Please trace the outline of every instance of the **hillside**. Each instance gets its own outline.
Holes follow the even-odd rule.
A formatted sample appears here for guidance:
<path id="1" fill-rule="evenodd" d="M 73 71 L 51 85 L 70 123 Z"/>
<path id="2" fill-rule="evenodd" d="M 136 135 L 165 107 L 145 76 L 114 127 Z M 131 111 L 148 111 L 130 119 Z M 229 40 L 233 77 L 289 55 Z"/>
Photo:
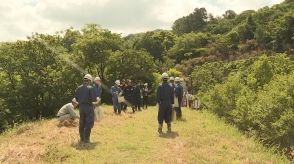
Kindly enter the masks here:
<path id="1" fill-rule="evenodd" d="M 69 128 L 63 127 L 57 127 L 57 120 L 45 120 L 38 122 L 25 124 L 17 128 L 11 130 L 0 136 L 0 163 L 51 163 L 55 162 L 78 163 L 183 163 L 289 163 L 285 156 L 274 154 L 273 151 L 266 148 L 252 139 L 247 138 L 231 126 L 206 111 L 197 111 L 186 109 L 183 110 L 185 120 L 172 123 L 174 133 L 170 136 L 165 135 L 160 138 L 156 132 L 157 125 L 156 118 L 157 112 L 154 107 L 135 114 L 125 113 L 121 116 L 113 115 L 111 107 L 103 106 L 105 117 L 101 122 L 97 123 L 93 129 L 92 136 L 93 143 L 88 145 L 78 145 L 78 127 L 73 127 Z"/>

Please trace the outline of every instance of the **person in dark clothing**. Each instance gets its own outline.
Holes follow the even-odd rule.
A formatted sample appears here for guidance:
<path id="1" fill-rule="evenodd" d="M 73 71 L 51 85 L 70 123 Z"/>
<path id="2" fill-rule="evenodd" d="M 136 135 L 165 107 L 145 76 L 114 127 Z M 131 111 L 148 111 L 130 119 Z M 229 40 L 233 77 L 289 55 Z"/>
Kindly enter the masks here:
<path id="1" fill-rule="evenodd" d="M 127 87 L 126 83 L 127 82 L 123 79 L 120 86 L 121 89 L 123 94 L 122 93 L 122 97 L 123 95 L 126 100 L 125 94 L 126 90 L 126 85 Z M 126 102 L 122 102 L 121 105 L 122 110 L 125 112 L 127 108 L 127 106 Z"/>
<path id="2" fill-rule="evenodd" d="M 141 92 L 140 83 L 139 83 L 135 85 L 133 96 L 135 109 L 137 111 L 141 111 Z"/>
<path id="3" fill-rule="evenodd" d="M 167 125 L 168 133 L 171 133 L 171 122 L 172 106 L 174 103 L 174 92 L 173 88 L 169 85 L 168 80 L 168 75 L 167 73 L 163 73 L 162 76 L 162 80 L 163 80 L 162 84 L 158 87 L 157 92 L 157 98 L 156 96 L 157 103 L 159 107 L 158 116 L 158 121 L 159 125 L 158 130 L 159 134 L 162 134 L 162 131 L 163 121 L 165 121 Z"/>
<path id="4" fill-rule="evenodd" d="M 97 101 L 96 96 L 95 96 L 93 87 L 91 85 L 92 80 L 92 76 L 88 74 L 84 76 L 84 83 L 76 89 L 75 96 L 76 99 L 79 104 L 80 110 L 79 109 L 80 116 L 79 127 L 80 141 L 82 142 L 89 143 L 90 141 L 90 134 L 94 124 L 94 107 L 93 103 Z"/>
<path id="5" fill-rule="evenodd" d="M 142 88 L 143 100 L 143 108 L 147 109 L 148 107 L 148 102 L 149 92 L 148 85 L 149 84 L 145 83 L 143 89 Z"/>
<path id="6" fill-rule="evenodd" d="M 181 119 L 182 117 L 182 113 L 181 108 L 183 97 L 183 88 L 180 83 L 181 81 L 179 77 L 176 77 L 175 80 L 176 85 L 175 86 L 175 97 L 177 98 L 178 102 L 178 106 L 176 107 L 175 108 L 177 119 Z"/>
<path id="7" fill-rule="evenodd" d="M 132 109 L 134 114 L 135 112 L 135 111 L 133 99 L 134 87 L 132 86 L 132 82 L 131 80 L 127 80 L 127 86 L 125 88 L 124 95 L 126 102 L 127 106 L 130 106 Z"/>

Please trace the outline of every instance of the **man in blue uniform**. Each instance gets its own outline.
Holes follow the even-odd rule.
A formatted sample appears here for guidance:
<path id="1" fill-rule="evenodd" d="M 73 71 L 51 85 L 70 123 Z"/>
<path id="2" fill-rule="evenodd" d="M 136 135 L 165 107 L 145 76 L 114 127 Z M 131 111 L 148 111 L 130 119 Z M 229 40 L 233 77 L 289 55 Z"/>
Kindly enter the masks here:
<path id="1" fill-rule="evenodd" d="M 119 102 L 118 101 L 118 96 L 121 96 L 122 95 L 122 91 L 119 86 L 120 86 L 120 82 L 121 81 L 117 80 L 115 81 L 115 85 L 111 87 L 111 91 L 113 104 L 114 112 L 116 114 L 121 114 L 121 106 Z"/>
<path id="2" fill-rule="evenodd" d="M 79 109 L 80 116 L 79 129 L 80 137 L 80 141 L 83 142 L 89 143 L 90 141 L 90 136 L 91 130 L 94 124 L 94 107 L 92 103 L 95 102 L 96 102 L 96 97 L 94 93 L 93 87 L 91 85 L 92 81 L 92 77 L 90 74 L 86 74 L 84 77 L 84 83 L 76 89 L 75 97 L 78 103 L 79 103 L 80 111 Z"/>
<path id="3" fill-rule="evenodd" d="M 171 119 L 172 109 L 172 105 L 174 102 L 174 92 L 173 88 L 169 85 L 168 80 L 168 75 L 167 73 L 163 73 L 162 76 L 162 80 L 163 80 L 162 84 L 158 87 L 157 92 L 157 103 L 159 107 L 158 116 L 158 122 L 159 124 L 158 131 L 161 135 L 162 133 L 162 128 L 163 122 L 164 120 L 167 124 L 168 133 L 171 133 Z"/>
<path id="4" fill-rule="evenodd" d="M 178 102 L 177 104 L 179 105 L 176 107 L 175 108 L 177 119 L 181 119 L 182 117 L 182 113 L 181 108 L 183 96 L 183 87 L 181 85 L 181 81 L 179 77 L 176 77 L 175 80 L 176 85 L 175 86 L 175 97 L 177 98 Z"/>

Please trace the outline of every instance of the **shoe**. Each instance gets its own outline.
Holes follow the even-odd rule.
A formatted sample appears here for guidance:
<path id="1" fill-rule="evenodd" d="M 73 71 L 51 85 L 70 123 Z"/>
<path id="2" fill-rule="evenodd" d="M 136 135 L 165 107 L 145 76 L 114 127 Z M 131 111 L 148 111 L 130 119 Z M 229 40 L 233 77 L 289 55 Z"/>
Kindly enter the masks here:
<path id="1" fill-rule="evenodd" d="M 158 128 L 158 133 L 160 134 L 164 133 L 162 131 L 162 128 Z"/>
<path id="2" fill-rule="evenodd" d="M 168 128 L 167 133 L 170 134 L 172 133 L 171 128 L 171 124 L 166 125 L 168 126 L 167 128 L 167 130 Z"/>

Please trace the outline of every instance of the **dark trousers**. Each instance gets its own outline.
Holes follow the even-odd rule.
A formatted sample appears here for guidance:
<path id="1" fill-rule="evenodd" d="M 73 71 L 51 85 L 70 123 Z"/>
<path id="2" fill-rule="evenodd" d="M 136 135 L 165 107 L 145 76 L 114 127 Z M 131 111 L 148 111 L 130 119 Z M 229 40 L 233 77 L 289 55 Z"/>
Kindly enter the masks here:
<path id="1" fill-rule="evenodd" d="M 176 117 L 179 118 L 183 117 L 182 116 L 182 114 L 181 107 L 176 107 L 175 109 L 176 113 Z"/>
<path id="2" fill-rule="evenodd" d="M 124 111 L 126 111 L 127 107 L 127 104 L 124 102 L 122 102 L 121 105 L 121 109 Z"/>
<path id="3" fill-rule="evenodd" d="M 141 111 L 141 106 L 137 104 L 136 106 L 135 104 L 135 110 L 140 111 Z"/>
<path id="4" fill-rule="evenodd" d="M 143 98 L 143 108 L 147 109 L 148 105 L 148 98 L 149 97 L 145 96 Z"/>
<path id="5" fill-rule="evenodd" d="M 80 107 L 80 112 L 79 110 L 80 115 L 79 128 L 80 140 L 84 142 L 84 141 L 88 141 L 90 140 L 90 136 L 91 130 L 94 124 L 94 106 L 92 105 L 87 106 L 89 107 Z"/>
<path id="6" fill-rule="evenodd" d="M 126 100 L 126 106 L 130 106 L 132 109 L 134 113 L 135 111 L 135 104 L 134 106 L 133 102 L 131 98 L 127 97 Z"/>
<path id="7" fill-rule="evenodd" d="M 138 110 L 140 111 L 141 109 L 141 98 L 139 97 L 137 98 L 135 98 L 134 101 L 135 110 L 139 111 Z"/>
<path id="8" fill-rule="evenodd" d="M 172 110 L 172 106 L 171 104 L 167 104 L 163 103 L 159 105 L 158 118 L 158 122 L 161 126 L 163 123 L 164 120 L 167 124 L 170 124 L 171 120 Z"/>

